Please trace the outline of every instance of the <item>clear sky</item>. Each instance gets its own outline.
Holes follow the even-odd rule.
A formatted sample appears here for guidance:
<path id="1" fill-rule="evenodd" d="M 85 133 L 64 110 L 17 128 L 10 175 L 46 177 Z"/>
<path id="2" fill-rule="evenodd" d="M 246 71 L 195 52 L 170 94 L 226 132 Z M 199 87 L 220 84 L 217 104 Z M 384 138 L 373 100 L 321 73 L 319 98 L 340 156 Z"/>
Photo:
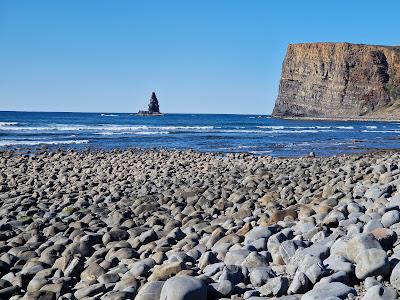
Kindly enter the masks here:
<path id="1" fill-rule="evenodd" d="M 129 0 L 108 1 L 94 0 L 36 1 L 0 0 L 0 110 L 131 112 L 146 108 L 152 91 L 157 92 L 162 112 L 200 113 L 243 113 L 266 114 L 271 112 L 277 93 L 282 63 L 288 43 L 328 41 L 341 41 L 372 44 L 400 45 L 400 28 L 399 21 L 400 1 L 335 0 L 327 1 L 209 0 L 194 1 L 182 0 L 149 1 Z"/>

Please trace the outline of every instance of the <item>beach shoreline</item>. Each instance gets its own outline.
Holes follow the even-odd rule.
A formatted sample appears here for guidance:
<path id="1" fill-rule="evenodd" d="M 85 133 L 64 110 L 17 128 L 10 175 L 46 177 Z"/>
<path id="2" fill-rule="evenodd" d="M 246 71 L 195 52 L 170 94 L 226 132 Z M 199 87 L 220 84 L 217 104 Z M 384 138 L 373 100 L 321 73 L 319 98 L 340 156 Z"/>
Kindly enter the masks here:
<path id="1" fill-rule="evenodd" d="M 298 300 L 304 293 L 321 293 L 318 288 L 338 272 L 344 272 L 348 279 L 340 284 L 355 295 L 364 295 L 366 288 L 363 281 L 367 276 L 353 271 L 363 267 L 376 276 L 382 275 L 382 284 L 393 286 L 388 277 L 388 272 L 398 272 L 389 263 L 398 253 L 397 231 L 400 235 L 400 216 L 392 222 L 387 220 L 387 212 L 400 210 L 400 171 L 398 167 L 400 153 L 391 151 L 323 157 L 274 158 L 269 156 L 252 156 L 245 153 L 220 154 L 185 151 L 132 149 L 108 151 L 45 151 L 23 156 L 12 151 L 0 151 L 0 271 L 9 286 L 0 290 L 0 295 L 34 295 L 42 293 L 67 299 L 81 299 L 95 296 L 99 299 L 148 299 L 144 296 L 154 289 L 158 293 L 173 294 L 176 287 L 198 289 L 200 299 L 217 299 L 229 297 L 243 297 L 249 293 L 263 297 L 281 296 L 291 294 Z M 351 251 L 338 252 L 339 247 L 363 247 L 362 238 L 372 239 L 378 258 L 368 256 L 367 262 L 351 258 Z M 338 270 L 342 258 L 350 268 Z M 302 267 L 305 258 L 312 273 Z M 281 247 L 289 247 L 289 252 L 282 252 Z M 272 281 L 279 291 L 269 286 Z M 305 283 L 298 276 L 307 276 Z M 379 269 L 368 270 L 370 265 Z"/>
<path id="2" fill-rule="evenodd" d="M 367 117 L 369 118 L 357 117 L 317 117 L 295 116 L 277 116 L 271 115 L 271 118 L 286 120 L 291 120 L 302 121 L 300 120 L 309 121 L 325 121 L 330 122 L 334 121 L 343 122 L 400 122 L 400 118 L 398 119 L 392 119 L 385 117 L 386 118 Z"/>

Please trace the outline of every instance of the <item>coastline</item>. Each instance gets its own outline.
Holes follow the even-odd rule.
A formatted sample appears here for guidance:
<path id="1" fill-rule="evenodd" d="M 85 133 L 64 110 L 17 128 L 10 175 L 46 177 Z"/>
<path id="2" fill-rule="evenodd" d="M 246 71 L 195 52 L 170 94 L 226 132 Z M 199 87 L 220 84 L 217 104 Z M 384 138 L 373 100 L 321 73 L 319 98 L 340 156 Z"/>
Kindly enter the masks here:
<path id="1" fill-rule="evenodd" d="M 307 117 L 285 116 L 278 116 L 270 115 L 271 118 L 287 120 L 294 120 L 315 121 L 333 121 L 354 122 L 400 122 L 400 118 L 398 119 L 379 118 L 375 118 L 371 117 L 372 118 L 351 117 Z"/>
<path id="2" fill-rule="evenodd" d="M 384 285 L 391 286 L 386 277 L 391 267 L 387 259 L 396 259 L 398 253 L 392 238 L 400 229 L 400 217 L 389 224 L 385 215 L 400 205 L 400 187 L 399 152 L 385 151 L 326 157 L 275 158 L 270 156 L 252 156 L 245 153 L 218 154 L 192 151 L 131 149 L 106 151 L 45 151 L 30 155 L 20 155 L 11 151 L 0 152 L 1 181 L 0 186 L 1 217 L 0 261 L 11 252 L 14 258 L 1 266 L 6 272 L 13 295 L 29 295 L 35 293 L 46 293 L 57 296 L 69 294 L 79 299 L 96 295 L 104 299 L 145 299 L 150 291 L 173 293 L 177 284 L 182 290 L 193 286 L 202 295 L 195 299 L 206 300 L 208 292 L 216 299 L 231 297 L 243 297 L 247 290 L 262 297 L 293 294 L 299 299 L 304 294 L 317 292 L 335 272 L 344 271 L 348 279 L 342 286 L 361 297 L 366 291 L 364 284 L 356 284 L 364 275 L 351 270 L 386 264 L 373 274 L 384 276 Z M 367 231 L 378 255 L 368 256 L 368 260 L 348 260 L 348 253 L 335 251 L 337 245 L 358 247 Z M 314 276 L 301 265 L 306 262 L 310 270 L 319 274 L 315 283 L 308 281 L 307 286 L 296 280 L 298 272 Z M 279 294 L 268 288 L 268 281 L 281 286 Z M 341 269 L 341 259 L 345 259 L 350 268 Z M 282 246 L 291 251 L 282 253 Z M 381 250 L 380 242 L 388 252 Z"/>

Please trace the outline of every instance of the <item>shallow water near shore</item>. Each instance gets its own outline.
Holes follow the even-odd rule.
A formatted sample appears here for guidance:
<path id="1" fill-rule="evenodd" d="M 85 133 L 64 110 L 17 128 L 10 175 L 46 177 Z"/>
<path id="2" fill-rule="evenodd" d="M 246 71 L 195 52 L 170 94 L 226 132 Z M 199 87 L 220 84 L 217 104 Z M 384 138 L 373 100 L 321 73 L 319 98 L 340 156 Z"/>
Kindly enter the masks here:
<path id="1" fill-rule="evenodd" d="M 289 156 L 302 156 L 312 151 L 321 156 L 361 152 L 377 149 L 400 149 L 400 122 L 352 121 L 331 121 L 291 120 L 275 119 L 268 116 L 245 115 L 168 114 L 157 117 L 146 117 L 123 113 L 64 113 L 42 112 L 0 112 L 0 149 L 36 149 L 41 147 L 58 148 L 83 150 L 88 148 L 100 150 L 123 149 L 134 147 L 141 148 L 191 149 L 204 152 L 246 152 L 256 155 Z"/>

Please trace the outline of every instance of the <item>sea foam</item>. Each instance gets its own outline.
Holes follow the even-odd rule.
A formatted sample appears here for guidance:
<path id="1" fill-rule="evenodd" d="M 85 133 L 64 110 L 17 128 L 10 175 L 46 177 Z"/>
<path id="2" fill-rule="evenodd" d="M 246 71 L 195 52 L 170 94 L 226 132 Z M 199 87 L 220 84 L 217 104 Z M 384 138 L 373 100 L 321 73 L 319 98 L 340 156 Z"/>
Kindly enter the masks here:
<path id="1" fill-rule="evenodd" d="M 86 144 L 90 141 L 86 140 L 72 140 L 54 141 L 38 140 L 34 141 L 30 140 L 2 140 L 4 141 L 0 141 L 0 147 L 12 146 L 21 145 L 29 145 L 31 146 L 45 144 L 49 145 L 66 144 Z"/>

